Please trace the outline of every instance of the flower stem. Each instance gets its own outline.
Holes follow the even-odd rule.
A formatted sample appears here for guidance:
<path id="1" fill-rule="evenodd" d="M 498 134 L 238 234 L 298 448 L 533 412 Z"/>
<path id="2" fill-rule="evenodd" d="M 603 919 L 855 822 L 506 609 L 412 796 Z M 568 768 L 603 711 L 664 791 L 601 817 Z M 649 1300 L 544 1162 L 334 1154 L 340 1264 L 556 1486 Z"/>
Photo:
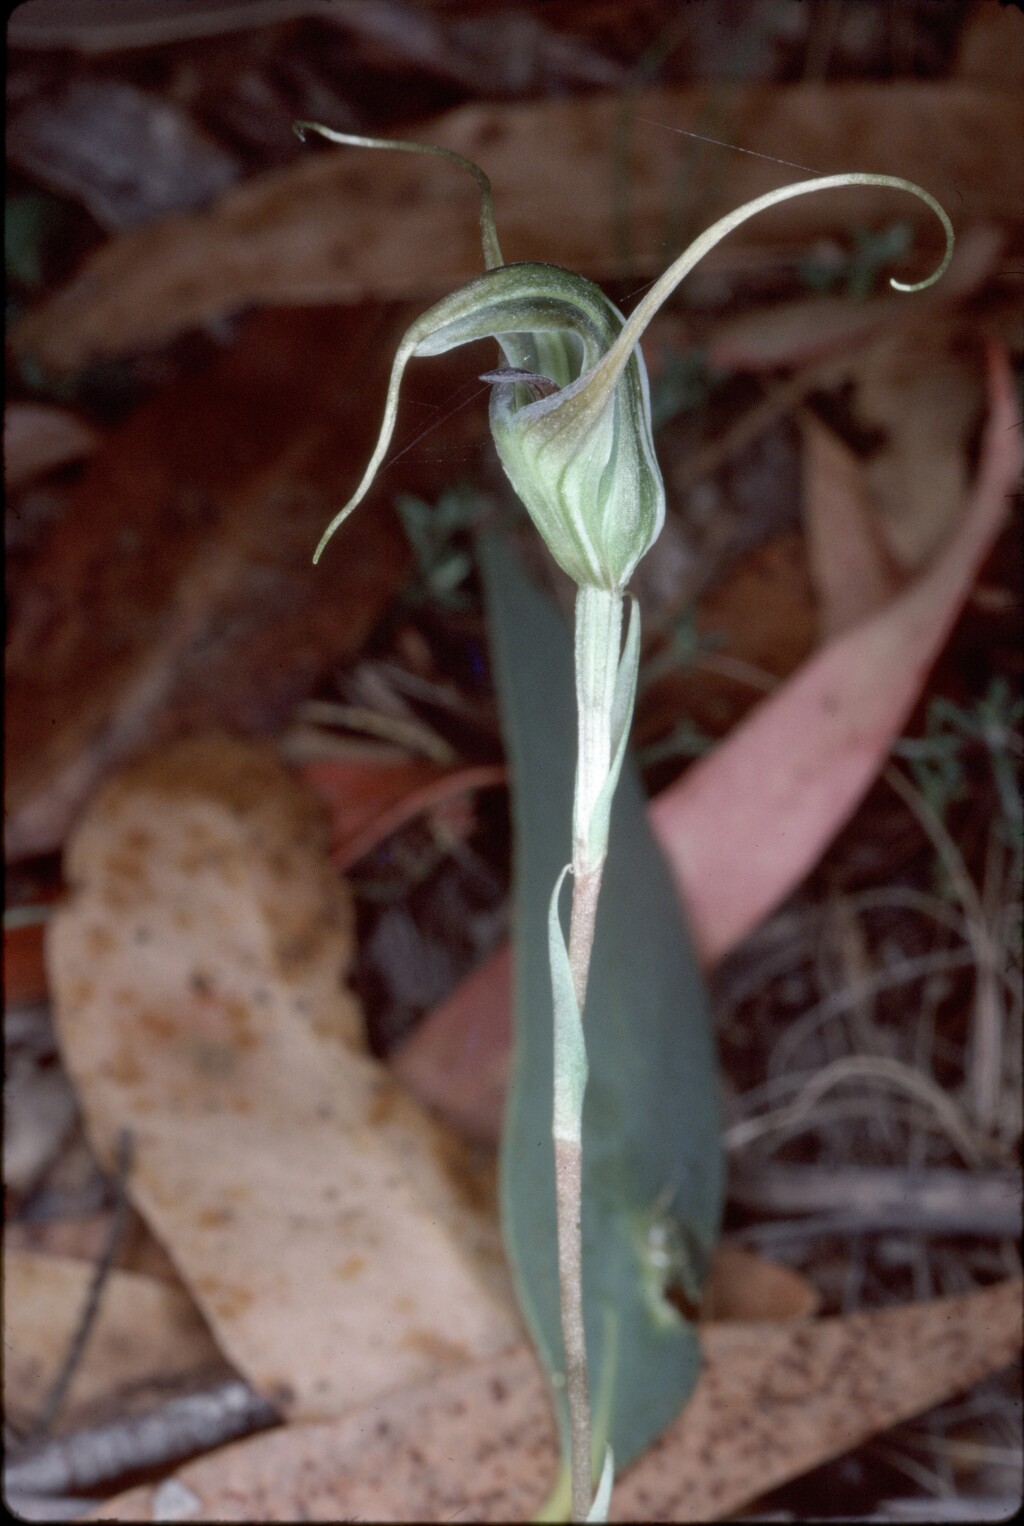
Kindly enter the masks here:
<path id="1" fill-rule="evenodd" d="M 569 1413 L 573 1521 L 586 1521 L 590 1506 L 592 1489 L 592 1454 L 588 1364 L 585 1333 L 582 1276 L 582 1138 L 571 1140 L 555 1137 L 556 1208 L 559 1281 L 567 1398 Z M 569 961 L 577 1004 L 583 1012 L 603 863 L 574 879 L 569 944 Z"/>
<path id="2" fill-rule="evenodd" d="M 596 804 L 609 778 L 613 758 L 616 682 L 619 670 L 622 621 L 622 594 L 586 587 L 578 593 L 576 611 L 576 680 L 578 715 L 578 754 L 574 808 L 573 857 L 573 889 L 568 958 L 577 1009 L 583 1018 L 599 896 L 606 854 L 606 834 L 592 832 Z M 572 1138 L 554 1129 L 558 1265 L 567 1404 L 569 1413 L 572 1520 L 579 1523 L 588 1519 L 593 1489 L 591 1422 L 582 1279 L 582 1119 Z"/>

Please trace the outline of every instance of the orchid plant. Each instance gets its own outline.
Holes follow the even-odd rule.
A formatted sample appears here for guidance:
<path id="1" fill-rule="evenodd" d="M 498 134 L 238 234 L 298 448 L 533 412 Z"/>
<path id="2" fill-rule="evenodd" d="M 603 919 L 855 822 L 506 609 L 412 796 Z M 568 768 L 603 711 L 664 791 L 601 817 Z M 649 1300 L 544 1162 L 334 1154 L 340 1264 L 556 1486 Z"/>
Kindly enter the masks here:
<path id="1" fill-rule="evenodd" d="M 664 485 L 653 447 L 648 378 L 639 345 L 646 326 L 690 270 L 731 231 L 758 213 L 797 196 L 858 185 L 909 192 L 928 205 L 945 231 L 945 252 L 935 272 L 918 283 L 889 282 L 899 292 L 919 292 L 940 278 L 952 257 L 953 229 L 943 207 L 923 188 L 896 176 L 852 173 L 813 178 L 768 192 L 716 221 L 672 263 L 627 319 L 596 285 L 579 275 L 539 262 L 504 264 L 498 242 L 490 182 L 478 165 L 448 149 L 411 141 L 385 140 L 337 132 L 311 121 L 294 124 L 300 139 L 310 130 L 340 145 L 438 155 L 469 172 L 480 187 L 484 273 L 431 307 L 406 332 L 395 355 L 380 436 L 360 484 L 324 532 L 313 561 L 370 488 L 386 457 L 395 426 L 402 377 L 408 361 L 486 338 L 498 340 L 503 363 L 480 378 L 491 385 L 490 422 L 495 446 L 508 478 L 558 563 L 576 584 L 575 652 L 578 740 L 571 860 L 559 876 L 549 904 L 548 935 L 553 1001 L 554 1080 L 552 1114 L 564 1380 L 573 1521 L 606 1520 L 613 1475 L 611 1449 L 593 1457 L 584 1317 L 582 1247 L 582 1110 L 588 1072 L 583 1020 L 596 913 L 607 852 L 612 801 L 624 757 L 637 688 L 641 619 L 634 599 L 624 620 L 628 580 L 661 531 L 665 513 Z M 565 876 L 573 879 L 568 943 L 564 937 L 559 907 Z"/>

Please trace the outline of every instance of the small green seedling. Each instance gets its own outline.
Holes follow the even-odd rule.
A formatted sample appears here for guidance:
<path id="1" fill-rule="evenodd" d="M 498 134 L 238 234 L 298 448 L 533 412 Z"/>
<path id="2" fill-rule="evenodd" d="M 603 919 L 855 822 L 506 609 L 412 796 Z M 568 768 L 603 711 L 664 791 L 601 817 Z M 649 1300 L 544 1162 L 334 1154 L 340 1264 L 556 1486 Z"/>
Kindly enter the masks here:
<path id="1" fill-rule="evenodd" d="M 480 188 L 484 273 L 432 307 L 408 329 L 395 356 L 379 440 L 357 490 L 325 530 L 313 560 L 368 491 L 386 456 L 395 426 L 402 375 L 412 357 L 436 355 L 485 337 L 498 340 L 503 362 L 481 378 L 491 384 L 490 428 L 504 471 L 558 563 L 577 585 L 575 651 L 578 740 L 571 861 L 561 872 L 550 900 L 548 928 L 554 1015 L 553 1124 L 559 1281 L 569 1427 L 572 1520 L 606 1520 L 613 1475 L 611 1452 L 593 1459 L 582 1279 L 582 1111 L 588 1071 L 583 1018 L 597 907 L 607 852 L 612 801 L 623 763 L 637 688 L 641 620 L 634 600 L 624 623 L 625 592 L 631 575 L 662 529 L 665 511 L 664 485 L 653 447 L 649 387 L 639 342 L 650 321 L 687 273 L 732 230 L 760 212 L 799 195 L 857 185 L 892 188 L 916 195 L 932 209 L 946 233 L 946 250 L 937 271 L 919 284 L 891 283 L 897 291 L 919 291 L 940 278 L 952 256 L 953 231 L 945 211 L 927 191 L 899 177 L 840 173 L 767 192 L 719 220 L 695 240 L 651 288 L 627 320 L 595 284 L 559 267 L 538 263 L 504 264 L 495 227 L 490 181 L 477 165 L 450 150 L 421 144 L 352 136 L 307 121 L 295 124 L 300 139 L 309 129 L 338 144 L 436 154 L 470 172 Z M 568 943 L 563 933 L 558 900 L 567 875 L 573 884 Z"/>

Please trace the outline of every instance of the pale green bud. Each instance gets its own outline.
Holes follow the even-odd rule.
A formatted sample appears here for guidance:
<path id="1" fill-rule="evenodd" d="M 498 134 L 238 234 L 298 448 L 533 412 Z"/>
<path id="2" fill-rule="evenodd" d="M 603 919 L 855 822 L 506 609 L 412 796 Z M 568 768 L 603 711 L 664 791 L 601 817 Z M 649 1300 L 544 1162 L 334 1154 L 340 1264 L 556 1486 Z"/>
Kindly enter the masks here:
<path id="1" fill-rule="evenodd" d="M 623 317 L 598 287 L 578 275 L 543 263 L 498 265 L 439 302 L 413 324 L 404 337 L 395 358 L 381 436 L 361 485 L 326 533 L 317 552 L 369 488 L 392 439 L 402 372 L 411 357 L 435 355 L 488 336 L 499 341 L 507 366 L 484 377 L 493 382 L 490 416 L 492 432 L 504 470 L 556 559 L 578 585 L 620 590 L 659 532 L 664 518 L 664 490 L 653 447 L 647 378 L 639 350 L 633 347 L 613 388 L 601 387 L 601 362 L 624 327 Z"/>
<path id="2" fill-rule="evenodd" d="M 527 315 L 558 311 L 566 325 L 557 336 L 565 351 L 565 383 L 556 390 L 521 384 L 513 373 L 492 372 L 491 430 L 504 471 L 559 564 L 579 586 L 622 591 L 637 564 L 661 531 L 665 513 L 664 487 L 653 445 L 647 373 L 639 347 L 633 347 L 614 387 L 601 386 L 601 363 L 625 324 L 622 315 L 598 287 L 582 278 L 551 266 L 518 266 L 530 283 Z M 548 375 L 543 363 L 538 360 L 539 375 Z"/>

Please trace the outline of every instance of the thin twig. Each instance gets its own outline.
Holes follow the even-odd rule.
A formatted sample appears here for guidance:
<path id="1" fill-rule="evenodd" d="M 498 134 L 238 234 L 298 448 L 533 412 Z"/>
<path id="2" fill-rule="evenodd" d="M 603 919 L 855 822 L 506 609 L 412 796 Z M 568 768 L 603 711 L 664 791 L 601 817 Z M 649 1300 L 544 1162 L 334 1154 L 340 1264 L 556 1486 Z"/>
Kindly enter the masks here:
<path id="1" fill-rule="evenodd" d="M 1021 1232 L 1021 1175 L 1016 1171 L 980 1173 L 949 1169 L 847 1168 L 772 1165 L 757 1171 L 738 1174 L 730 1180 L 730 1199 L 743 1207 L 784 1219 L 792 1216 L 841 1214 L 844 1222 L 865 1232 L 901 1229 L 920 1234 L 966 1234 L 1016 1238 Z"/>
<path id="2" fill-rule="evenodd" d="M 77 1327 L 63 1363 L 53 1382 L 30 1434 L 32 1440 L 41 1439 L 48 1434 L 62 1406 L 95 1324 L 104 1290 L 126 1230 L 130 1208 L 127 1185 L 132 1162 L 133 1144 L 130 1130 L 121 1130 L 117 1145 L 114 1208 L 106 1244 L 94 1271 Z"/>
<path id="3" fill-rule="evenodd" d="M 279 1416 L 270 1404 L 241 1380 L 233 1379 L 208 1390 L 172 1399 L 154 1410 L 82 1430 L 27 1448 L 5 1462 L 5 1493 L 67 1495 L 87 1492 L 140 1469 L 176 1464 L 187 1457 L 213 1449 L 229 1441 L 278 1424 Z"/>

